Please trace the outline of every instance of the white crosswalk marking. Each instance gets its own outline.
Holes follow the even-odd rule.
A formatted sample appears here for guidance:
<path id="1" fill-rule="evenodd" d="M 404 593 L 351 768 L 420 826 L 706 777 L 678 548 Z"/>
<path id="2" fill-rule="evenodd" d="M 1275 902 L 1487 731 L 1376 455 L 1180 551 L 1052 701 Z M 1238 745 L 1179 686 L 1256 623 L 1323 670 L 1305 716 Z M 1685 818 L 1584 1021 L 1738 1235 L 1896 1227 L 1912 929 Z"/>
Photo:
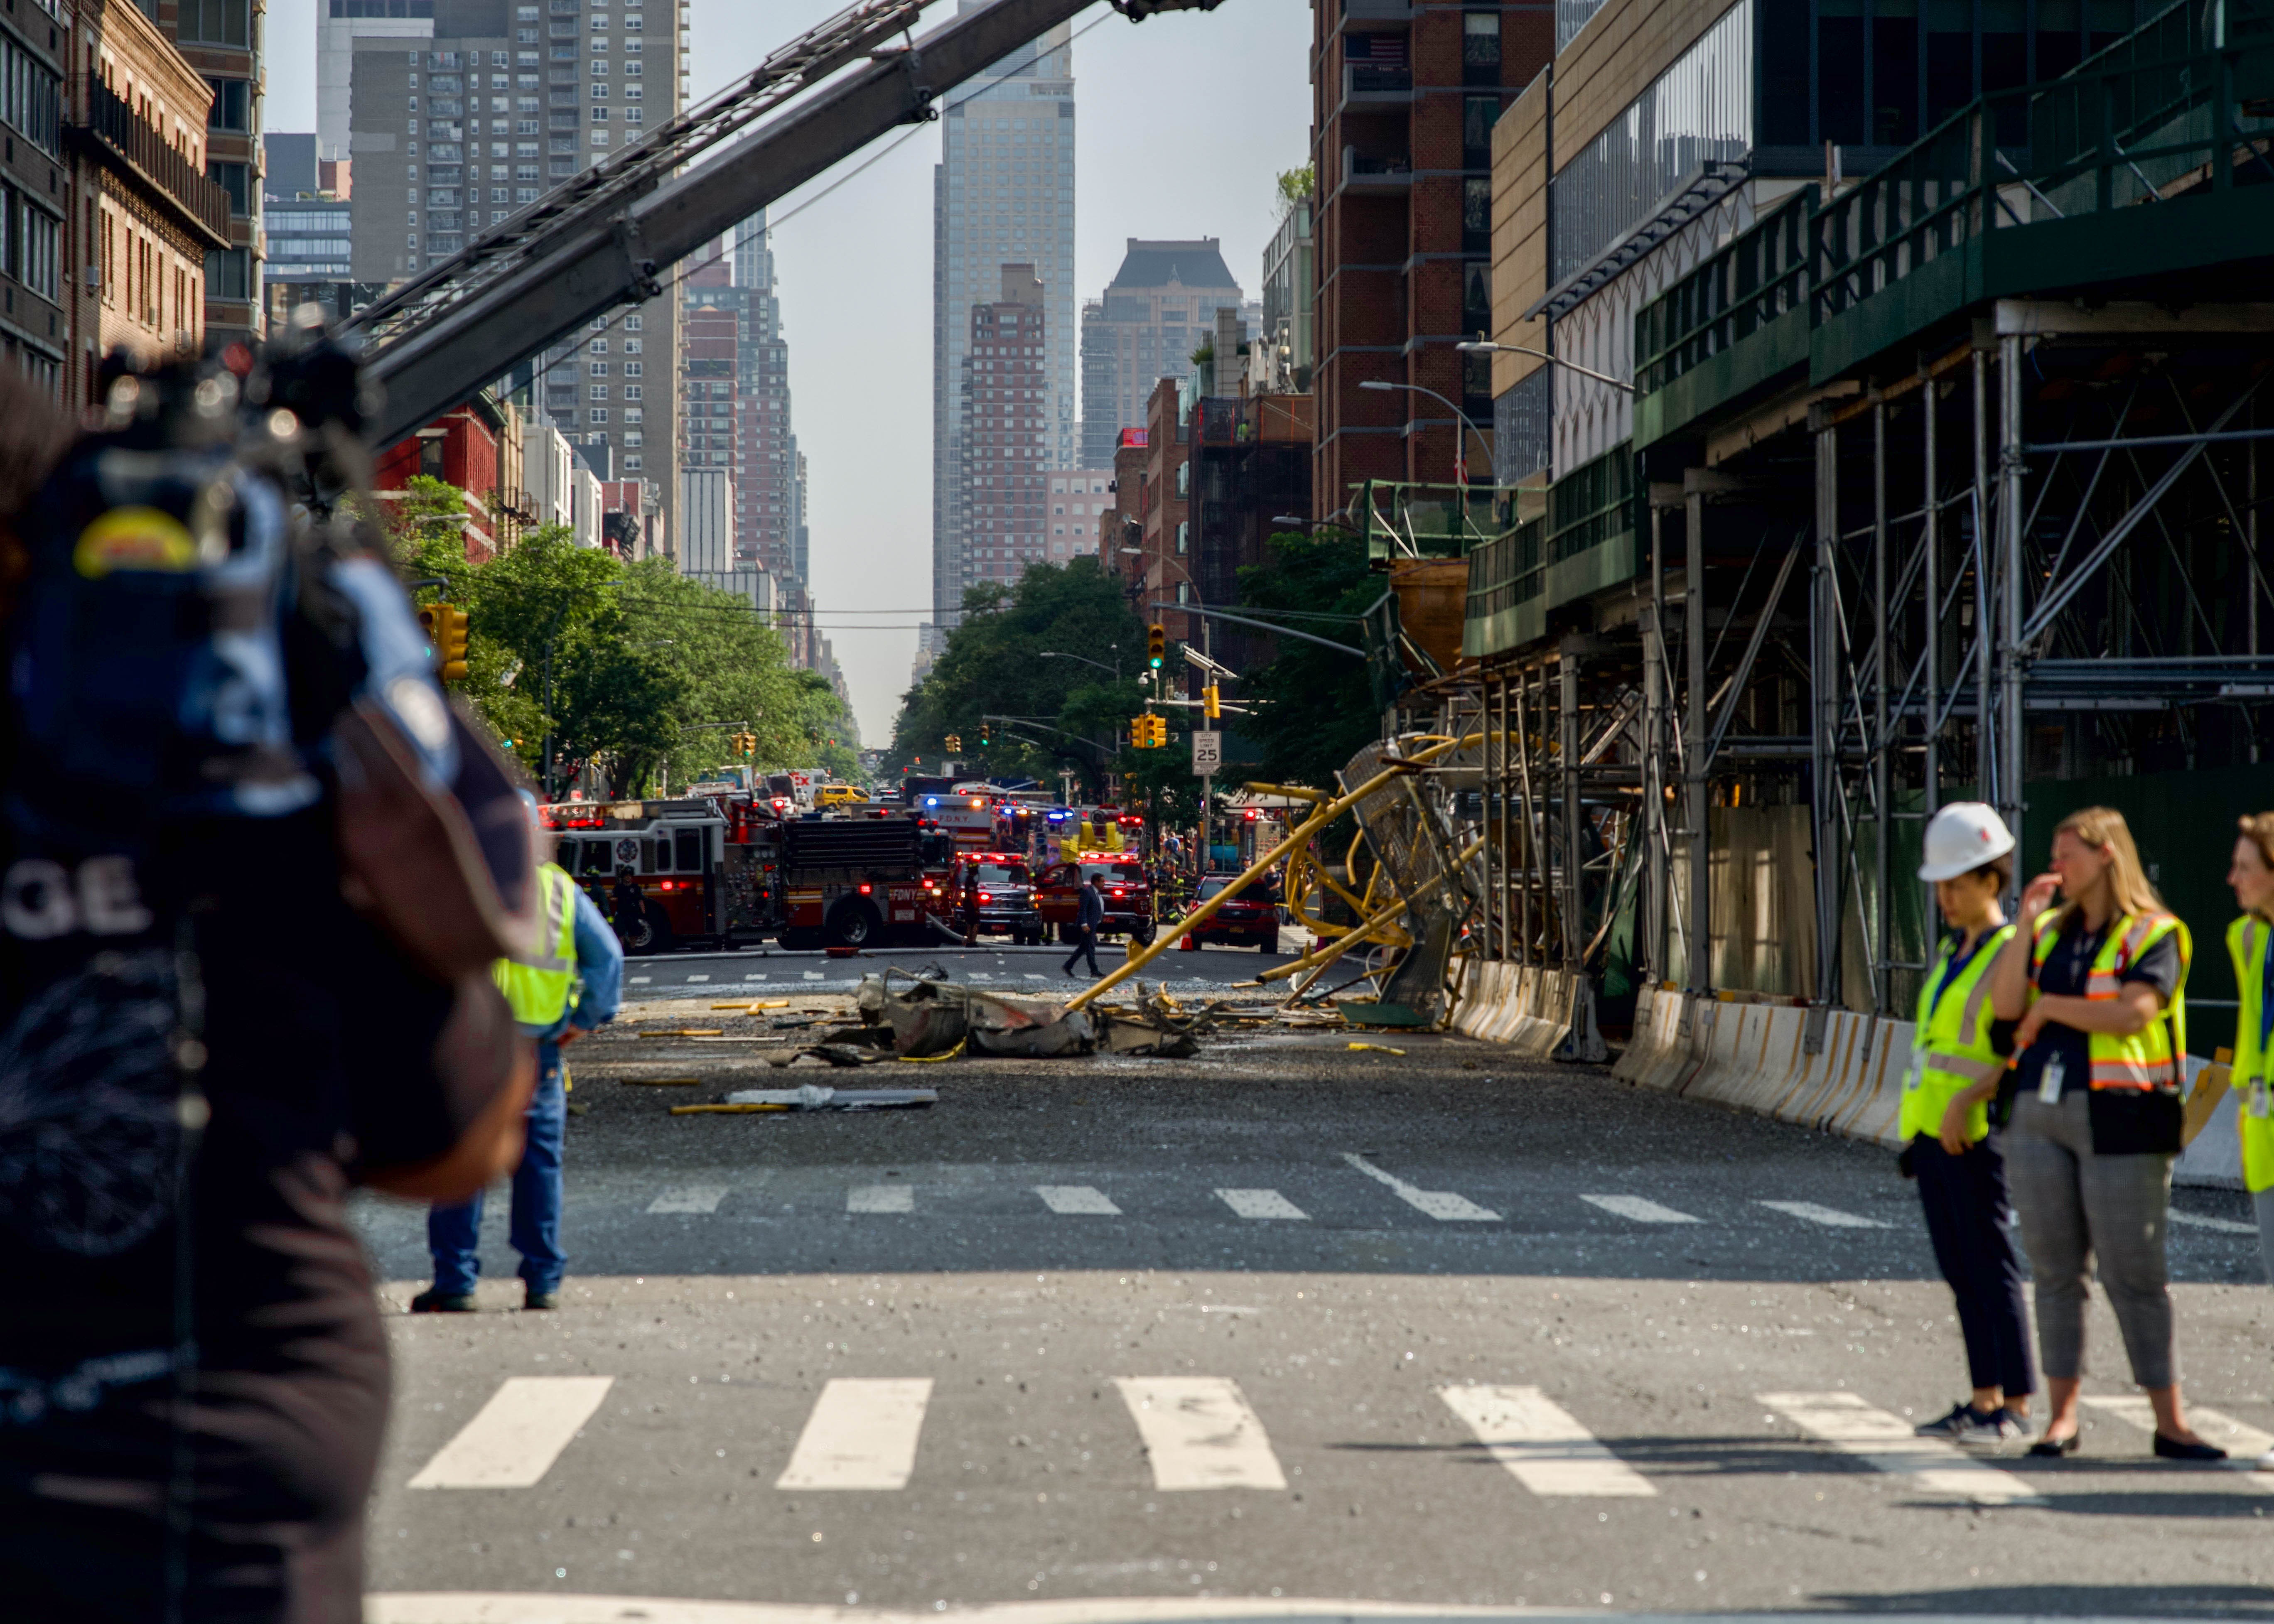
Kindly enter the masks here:
<path id="1" fill-rule="evenodd" d="M 651 983 L 653 979 L 651 975 L 629 976 L 628 985 L 644 985 Z"/>
<path id="2" fill-rule="evenodd" d="M 848 1213 L 906 1214 L 913 1212 L 913 1187 L 886 1184 L 854 1187 L 848 1191 L 846 1209 Z"/>
<path id="3" fill-rule="evenodd" d="M 1431 1217 L 1444 1222 L 1499 1222 L 1500 1214 L 1453 1192 L 1422 1190 L 1376 1167 L 1362 1154 L 1344 1152 L 1344 1160 L 1361 1172 L 1390 1188 L 1400 1199 Z"/>
<path id="4" fill-rule="evenodd" d="M 1581 1199 L 1614 1214 L 1640 1222 L 1667 1224 L 1699 1222 L 1698 1218 L 1641 1197 L 1623 1194 L 1582 1194 Z"/>
<path id="5" fill-rule="evenodd" d="M 1261 1424 L 1233 1380 L 1216 1378 L 1121 1378 L 1116 1383 L 1138 1428 L 1152 1467 L 1156 1489 L 1166 1491 L 1244 1488 L 1284 1490 L 1287 1482 Z"/>
<path id="6" fill-rule="evenodd" d="M 810 981 L 825 980 L 825 973 L 817 971 L 807 971 L 802 973 L 803 980 Z"/>
<path id="7" fill-rule="evenodd" d="M 1030 981 L 1043 981 L 1047 978 L 1041 974 L 1030 973 L 1024 974 L 1024 979 Z"/>
<path id="8" fill-rule="evenodd" d="M 712 977 L 706 974 L 689 974 L 685 978 L 688 983 L 704 983 L 710 981 Z"/>
<path id="9" fill-rule="evenodd" d="M 779 1490 L 899 1490 L 905 1487 L 912 1472 L 921 1430 L 934 1383 L 927 1379 L 832 1379 L 817 1399 L 787 1467 L 775 1484 Z"/>
<path id="10" fill-rule="evenodd" d="M 1308 1214 L 1275 1189 L 1242 1189 L 1219 1188 L 1215 1192 L 1240 1218 L 1254 1220 L 1307 1220 Z"/>
<path id="11" fill-rule="evenodd" d="M 508 1379 L 479 1411 L 407 1485 L 413 1489 L 516 1488 L 537 1484 L 601 1403 L 613 1384 L 614 1377 L 516 1377 Z"/>
<path id="12" fill-rule="evenodd" d="M 1045 1185 L 1034 1187 L 1035 1192 L 1053 1213 L 1065 1214 L 1119 1215 L 1121 1209 L 1101 1191 L 1088 1185 Z"/>
<path id="13" fill-rule="evenodd" d="M 742 979 L 746 981 L 764 981 L 769 978 L 765 973 L 755 972 L 744 973 Z"/>
<path id="14" fill-rule="evenodd" d="M 2187 1418 L 2202 1439 L 2229 1452 L 2229 1467 L 2248 1473 L 2260 1492 L 2274 1492 L 2274 1472 L 2251 1470 L 2257 1459 L 2274 1447 L 2274 1436 L 2218 1410 L 2190 1403 L 2187 1407 Z M 2085 1396 L 2083 1404 L 2152 1434 L 2157 1429 L 2152 1406 L 2144 1395 L 2135 1394 L 2118 1396 Z"/>
<path id="15" fill-rule="evenodd" d="M 1909 1421 L 1869 1405 L 1851 1392 L 1839 1390 L 1812 1393 L 1774 1393 L 1758 1395 L 1758 1402 L 1788 1417 L 1805 1432 L 1884 1473 L 1902 1477 L 1924 1490 L 1987 1505 L 2037 1500 L 2037 1493 L 2027 1482 L 1970 1455 L 1953 1443 L 1916 1436 Z"/>
<path id="16" fill-rule="evenodd" d="M 990 973 L 983 971 L 971 972 L 968 979 L 972 981 L 992 981 L 997 978 Z"/>
<path id="17" fill-rule="evenodd" d="M 1826 1227 L 1864 1229 L 1885 1229 L 1892 1227 L 1886 1222 L 1807 1201 L 1788 1201 L 1762 1199 L 1756 1204 L 1801 1220 Z"/>
<path id="18" fill-rule="evenodd" d="M 1651 1483 L 1597 1441 L 1576 1418 L 1530 1386 L 1468 1386 L 1439 1387 L 1439 1397 L 1470 1427 L 1484 1447 L 1533 1493 L 1544 1497 L 1653 1497 L 1657 1492 Z"/>
<path id="19" fill-rule="evenodd" d="M 668 1189 L 657 1195 L 646 1209 L 649 1214 L 707 1214 L 715 1212 L 728 1191 L 725 1186 L 685 1186 Z"/>
<path id="20" fill-rule="evenodd" d="M 2168 1214 L 2171 1222 L 2180 1226 L 2209 1229 L 2225 1233 L 2256 1236 L 2260 1231 L 2255 1224 L 2172 1209 Z"/>

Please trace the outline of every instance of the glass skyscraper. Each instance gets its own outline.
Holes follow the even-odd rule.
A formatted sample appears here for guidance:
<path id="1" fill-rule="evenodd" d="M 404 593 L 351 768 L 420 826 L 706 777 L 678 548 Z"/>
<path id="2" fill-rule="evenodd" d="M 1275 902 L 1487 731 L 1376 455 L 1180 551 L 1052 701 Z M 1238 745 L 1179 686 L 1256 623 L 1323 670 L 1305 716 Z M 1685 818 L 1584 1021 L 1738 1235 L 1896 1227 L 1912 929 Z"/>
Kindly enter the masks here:
<path id="1" fill-rule="evenodd" d="M 1077 303 L 1073 286 L 1074 108 L 1068 28 L 1062 25 L 953 94 L 942 109 L 943 160 L 935 170 L 935 302 L 933 381 L 934 541 L 932 599 L 936 627 L 953 625 L 965 587 L 978 579 L 967 527 L 970 508 L 962 436 L 973 307 L 1000 300 L 1005 264 L 1032 265 L 1044 312 L 1037 462 L 1039 467 L 1074 467 L 1077 449 Z M 1013 517 L 1035 522 L 1023 534 L 1043 535 L 1047 497 L 1037 478 L 1035 491 L 1007 492 Z"/>

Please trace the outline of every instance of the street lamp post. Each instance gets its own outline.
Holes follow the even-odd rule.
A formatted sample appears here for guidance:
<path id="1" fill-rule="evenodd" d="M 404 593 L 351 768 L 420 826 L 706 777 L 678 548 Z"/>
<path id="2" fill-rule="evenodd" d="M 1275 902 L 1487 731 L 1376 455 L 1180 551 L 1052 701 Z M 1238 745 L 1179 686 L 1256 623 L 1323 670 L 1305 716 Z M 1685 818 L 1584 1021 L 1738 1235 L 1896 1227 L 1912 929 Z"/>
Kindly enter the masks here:
<path id="1" fill-rule="evenodd" d="M 1632 383 L 1579 365 L 1549 352 L 1533 348 L 1477 340 L 1458 342 L 1454 348 L 1464 353 L 1512 353 L 1534 357 L 1630 394 L 1636 394 L 1636 386 Z"/>
<path id="2" fill-rule="evenodd" d="M 1480 445 L 1485 451 L 1488 468 L 1492 458 L 1491 444 L 1458 405 L 1437 392 L 1422 386 L 1374 380 L 1360 381 L 1360 390 L 1374 392 L 1407 391 L 1424 395 L 1447 406 L 1470 432 L 1476 435 Z M 1463 516 L 1465 522 L 1468 494 L 1468 483 L 1465 456 L 1456 450 L 1456 482 L 1460 488 Z"/>

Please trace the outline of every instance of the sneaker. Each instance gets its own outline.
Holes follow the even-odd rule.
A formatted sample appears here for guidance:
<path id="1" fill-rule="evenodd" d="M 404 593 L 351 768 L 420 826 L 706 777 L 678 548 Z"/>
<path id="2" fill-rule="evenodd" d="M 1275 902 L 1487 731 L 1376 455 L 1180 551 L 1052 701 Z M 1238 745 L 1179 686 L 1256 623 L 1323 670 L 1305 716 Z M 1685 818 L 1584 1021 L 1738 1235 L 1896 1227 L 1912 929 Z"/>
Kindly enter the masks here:
<path id="1" fill-rule="evenodd" d="M 1987 1414 L 1973 1410 L 1969 1405 L 1966 1409 L 1966 1418 L 1960 1431 L 1954 1435 L 1954 1440 L 1964 1447 L 1998 1450 L 2027 1438 L 2029 1432 L 2026 1424 L 2003 1406 Z"/>
<path id="2" fill-rule="evenodd" d="M 1921 1424 L 1915 1428 L 1915 1436 L 1954 1440 L 1965 1431 L 1979 1415 L 1968 1402 L 1961 1401 L 1944 1417 Z"/>
<path id="3" fill-rule="evenodd" d="M 526 1288 L 523 1305 L 524 1311 L 555 1311 L 559 1305 L 558 1289 L 540 1290 L 531 1286 Z"/>
<path id="4" fill-rule="evenodd" d="M 476 1298 L 472 1293 L 445 1293 L 431 1287 L 413 1297 L 409 1307 L 411 1313 L 472 1312 L 477 1311 Z"/>

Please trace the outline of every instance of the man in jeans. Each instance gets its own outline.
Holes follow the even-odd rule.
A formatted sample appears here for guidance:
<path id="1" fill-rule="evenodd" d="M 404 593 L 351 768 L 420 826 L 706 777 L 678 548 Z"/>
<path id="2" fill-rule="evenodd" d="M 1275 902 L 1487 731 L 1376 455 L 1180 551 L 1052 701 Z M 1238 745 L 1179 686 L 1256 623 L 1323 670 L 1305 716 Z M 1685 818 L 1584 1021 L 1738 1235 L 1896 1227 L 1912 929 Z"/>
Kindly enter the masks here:
<path id="1" fill-rule="evenodd" d="M 620 1001 L 623 957 L 621 944 L 599 909 L 562 868 L 549 861 L 538 866 L 545 907 L 544 934 L 532 960 L 500 960 L 494 973 L 523 1035 L 538 1041 L 538 1083 L 527 1111 L 525 1147 L 512 1180 L 510 1244 L 520 1255 L 525 1310 L 555 1309 L 566 1261 L 558 1236 L 562 1198 L 562 1147 L 567 1114 L 561 1050 L 614 1016 Z M 412 1312 L 473 1312 L 483 1193 L 478 1192 L 468 1202 L 432 1207 L 427 1228 L 435 1283 L 411 1301 Z M 537 816 L 535 799 L 523 794 L 532 821 Z"/>
<path id="2" fill-rule="evenodd" d="M 1090 974 L 1095 978 L 1103 974 L 1096 957 L 1096 933 L 1104 920 L 1103 876 L 1103 872 L 1092 872 L 1087 884 L 1080 891 L 1076 944 L 1073 951 L 1062 967 L 1065 974 L 1073 978 L 1076 961 L 1087 957 Z"/>

